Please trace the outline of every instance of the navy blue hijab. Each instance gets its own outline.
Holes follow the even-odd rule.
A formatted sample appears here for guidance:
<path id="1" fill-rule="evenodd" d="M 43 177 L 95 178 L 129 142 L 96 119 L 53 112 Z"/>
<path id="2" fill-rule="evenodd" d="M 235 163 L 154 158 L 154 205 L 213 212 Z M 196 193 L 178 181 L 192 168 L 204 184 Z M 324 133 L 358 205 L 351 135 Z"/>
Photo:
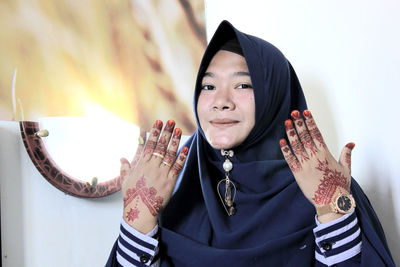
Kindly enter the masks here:
<path id="1" fill-rule="evenodd" d="M 180 178 L 178 188 L 160 217 L 161 233 L 161 252 L 162 266 L 314 266 L 314 236 L 312 230 L 315 226 L 315 209 L 300 190 L 280 150 L 279 140 L 285 136 L 284 123 L 294 108 L 301 111 L 306 109 L 306 102 L 300 84 L 294 71 L 289 62 L 279 50 L 269 43 L 259 38 L 238 31 L 228 21 L 223 21 L 217 29 L 206 50 L 201 63 L 196 83 L 194 99 L 194 108 L 198 129 L 188 141 L 186 145 L 190 147 L 186 164 Z M 224 160 L 219 151 L 212 148 L 208 143 L 200 126 L 196 110 L 203 76 L 212 58 L 225 42 L 237 38 L 248 66 L 254 91 L 256 111 L 255 126 L 245 141 L 234 149 L 235 155 L 231 160 L 234 166 L 230 176 L 237 188 L 236 202 L 237 211 L 235 215 L 229 217 L 225 211 L 217 194 L 217 184 L 224 176 L 222 165 Z M 356 183 L 352 181 L 352 190 L 358 205 L 358 217 L 362 224 L 364 251 L 370 251 L 367 256 L 363 254 L 364 262 L 374 255 L 378 263 L 392 263 L 381 226 L 366 197 Z M 375 246 L 366 246 L 372 242 Z"/>
<path id="2" fill-rule="evenodd" d="M 218 28 L 207 48 L 200 66 L 196 84 L 194 100 L 194 109 L 198 127 L 199 125 L 196 109 L 203 76 L 212 58 L 226 41 L 237 38 L 248 66 L 254 91 L 256 112 L 255 125 L 246 140 L 234 149 L 235 155 L 231 160 L 234 166 L 230 176 L 237 188 L 236 202 L 237 213 L 229 218 L 223 207 L 216 191 L 218 181 L 225 177 L 222 165 L 224 160 L 219 150 L 215 150 L 209 145 L 201 128 L 197 130 L 188 142 L 190 149 L 179 187 L 161 217 L 162 232 L 160 237 L 164 246 L 161 250 L 174 265 L 201 266 L 228 266 L 232 264 L 236 266 L 257 265 L 265 266 L 266 261 L 272 264 L 296 262 L 296 258 L 314 253 L 312 231 L 315 213 L 313 208 L 300 191 L 280 151 L 279 140 L 285 136 L 284 123 L 294 109 L 302 110 L 306 109 L 305 99 L 296 75 L 289 63 L 279 50 L 264 40 L 240 32 L 225 20 Z M 284 251 L 291 253 L 291 257 L 276 257 Z"/>

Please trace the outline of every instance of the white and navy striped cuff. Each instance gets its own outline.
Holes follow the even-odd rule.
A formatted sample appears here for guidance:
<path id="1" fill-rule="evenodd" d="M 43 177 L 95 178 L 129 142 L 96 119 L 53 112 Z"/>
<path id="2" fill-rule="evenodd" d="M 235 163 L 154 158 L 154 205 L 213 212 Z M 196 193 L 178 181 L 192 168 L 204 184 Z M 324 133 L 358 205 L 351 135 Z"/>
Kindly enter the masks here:
<path id="1" fill-rule="evenodd" d="M 316 247 L 315 254 L 316 260 L 326 265 L 330 266 L 347 260 L 355 256 L 361 252 L 362 241 L 361 240 L 361 231 L 359 227 L 357 217 L 354 209 L 352 213 L 347 214 L 336 220 L 322 224 L 315 218 L 317 225 L 313 230 L 315 237 Z"/>
<path id="2" fill-rule="evenodd" d="M 120 229 L 120 234 L 118 238 L 117 255 L 117 260 L 120 265 L 125 267 L 138 266 L 156 266 L 159 264 L 158 253 L 158 225 L 150 232 L 146 235 L 139 232 L 129 225 L 122 218 Z"/>

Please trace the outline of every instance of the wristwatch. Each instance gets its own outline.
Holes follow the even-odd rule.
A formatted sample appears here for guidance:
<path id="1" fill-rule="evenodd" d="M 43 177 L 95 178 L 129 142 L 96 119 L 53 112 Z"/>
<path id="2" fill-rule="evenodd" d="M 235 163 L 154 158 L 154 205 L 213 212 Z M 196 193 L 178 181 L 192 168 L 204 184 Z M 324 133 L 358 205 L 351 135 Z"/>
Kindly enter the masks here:
<path id="1" fill-rule="evenodd" d="M 350 213 L 355 207 L 356 206 L 355 201 L 351 194 L 347 193 L 341 193 L 334 195 L 332 199 L 332 202 L 327 205 L 316 207 L 316 211 L 318 216 L 324 215 L 329 213 L 333 213 L 346 214 Z"/>

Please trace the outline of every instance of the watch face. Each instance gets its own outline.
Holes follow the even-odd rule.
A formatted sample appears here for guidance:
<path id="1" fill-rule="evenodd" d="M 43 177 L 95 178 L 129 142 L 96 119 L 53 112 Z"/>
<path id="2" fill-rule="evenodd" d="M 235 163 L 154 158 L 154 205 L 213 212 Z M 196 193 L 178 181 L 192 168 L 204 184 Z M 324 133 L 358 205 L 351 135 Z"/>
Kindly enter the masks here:
<path id="1" fill-rule="evenodd" d="M 341 211 L 346 212 L 350 210 L 352 206 L 352 202 L 350 198 L 349 197 L 345 195 L 341 195 L 337 200 L 337 206 Z"/>

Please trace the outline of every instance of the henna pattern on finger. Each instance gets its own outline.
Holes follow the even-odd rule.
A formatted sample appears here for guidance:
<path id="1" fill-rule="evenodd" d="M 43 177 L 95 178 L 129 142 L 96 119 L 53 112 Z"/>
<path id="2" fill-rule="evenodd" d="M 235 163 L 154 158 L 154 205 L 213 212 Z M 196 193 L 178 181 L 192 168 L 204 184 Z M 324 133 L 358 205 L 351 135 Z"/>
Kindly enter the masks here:
<path id="1" fill-rule="evenodd" d="M 164 158 L 164 162 L 165 162 L 171 165 L 173 162 L 176 156 L 176 152 L 168 150 L 167 151 Z"/>
<path id="2" fill-rule="evenodd" d="M 164 129 L 164 131 L 172 132 L 173 129 L 175 125 L 175 122 L 172 120 L 168 120 L 166 125 Z"/>
<path id="3" fill-rule="evenodd" d="M 182 165 L 184 162 L 189 150 L 187 146 L 183 147 L 176 162 L 172 165 L 171 172 L 172 170 L 173 175 L 178 176 L 181 171 L 183 167 L 183 165 Z M 180 163 L 178 162 L 179 160 L 180 162 Z"/>
<path id="4" fill-rule="evenodd" d="M 158 154 L 164 155 L 165 153 L 165 151 L 167 147 L 167 139 L 165 135 L 163 135 L 157 143 L 157 144 L 154 150 L 155 153 L 160 153 Z"/>
<path id="5" fill-rule="evenodd" d="M 290 142 L 290 143 L 294 153 L 297 157 L 297 158 L 301 157 L 300 158 L 301 163 L 305 163 L 304 162 L 309 160 L 309 158 L 305 150 L 304 149 L 303 145 L 299 139 L 298 138 L 296 139 Z"/>
<path id="6" fill-rule="evenodd" d="M 301 140 L 305 148 L 308 149 L 309 153 L 311 157 L 315 155 L 318 151 L 307 129 L 305 129 L 299 133 L 300 140 Z"/>
<path id="7" fill-rule="evenodd" d="M 145 148 L 143 153 L 143 157 L 145 157 L 153 152 L 155 148 L 157 143 L 155 141 L 149 140 L 146 143 Z"/>
<path id="8" fill-rule="evenodd" d="M 309 119 L 311 120 L 306 120 L 306 124 L 310 134 L 312 138 L 318 141 L 320 147 L 326 147 L 325 143 L 321 134 L 313 119 Z"/>
<path id="9" fill-rule="evenodd" d="M 299 162 L 296 157 L 292 154 L 288 145 L 287 144 L 285 139 L 281 139 L 280 142 L 280 146 L 282 150 L 284 153 L 285 159 L 292 172 L 295 173 L 301 170 L 301 166 Z"/>
<path id="10" fill-rule="evenodd" d="M 326 147 L 325 143 L 321 134 L 318 128 L 314 128 L 309 131 L 311 136 L 312 136 L 312 138 L 318 141 L 320 147 L 324 148 L 325 147 Z"/>
<path id="11" fill-rule="evenodd" d="M 288 155 L 287 162 L 289 166 L 293 173 L 296 173 L 300 171 L 301 170 L 301 166 L 299 162 L 296 157 L 292 154 L 290 155 Z"/>
<path id="12" fill-rule="evenodd" d="M 298 127 L 302 127 L 303 125 L 303 121 L 302 120 L 298 120 L 296 123 L 296 124 Z"/>
<path id="13" fill-rule="evenodd" d="M 155 216 L 161 211 L 163 202 L 164 201 L 162 197 L 157 195 L 157 190 L 153 187 L 149 187 L 151 188 L 146 187 L 146 180 L 144 174 L 137 182 L 135 188 L 130 188 L 126 191 L 126 195 L 124 198 L 124 208 L 128 205 L 134 200 L 138 201 L 140 199 L 145 204 L 152 215 Z"/>
<path id="14" fill-rule="evenodd" d="M 173 174 L 173 175 L 178 176 L 181 171 L 183 167 L 182 165 L 176 162 L 175 162 L 171 169 L 171 170 Z"/>
<path id="15" fill-rule="evenodd" d="M 177 128 L 176 128 L 174 132 L 174 135 L 171 142 L 171 146 L 174 147 L 178 146 L 182 133 L 181 129 Z"/>
<path id="16" fill-rule="evenodd" d="M 176 147 L 178 145 L 179 139 L 175 138 L 173 138 L 171 142 L 171 146 L 174 147 Z"/>
<path id="17" fill-rule="evenodd" d="M 335 170 L 330 169 L 328 165 L 328 160 L 322 161 L 318 160 L 318 165 L 316 169 L 322 172 L 323 176 L 317 190 L 316 190 L 314 194 L 313 201 L 318 205 L 326 205 L 330 203 L 332 198 L 338 187 L 340 187 L 348 191 L 350 187 L 350 180 L 345 177 L 342 172 Z"/>

